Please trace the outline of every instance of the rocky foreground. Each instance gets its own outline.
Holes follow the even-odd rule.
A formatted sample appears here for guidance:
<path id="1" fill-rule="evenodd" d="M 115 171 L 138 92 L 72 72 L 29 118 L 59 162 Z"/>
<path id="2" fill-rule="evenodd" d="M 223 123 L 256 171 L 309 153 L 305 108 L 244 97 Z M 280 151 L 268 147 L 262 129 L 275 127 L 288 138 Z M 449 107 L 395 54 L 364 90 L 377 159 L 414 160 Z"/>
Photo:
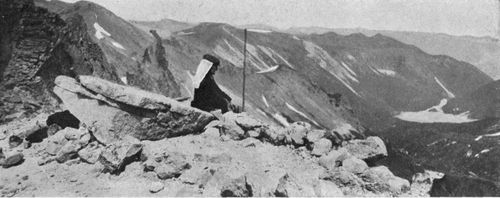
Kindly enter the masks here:
<path id="1" fill-rule="evenodd" d="M 28 117 L 20 118 L 0 126 L 0 191 L 2 196 L 144 196 L 152 194 L 159 196 L 427 196 L 433 178 L 427 173 L 416 175 L 411 186 L 409 181 L 396 176 L 385 166 L 369 167 L 365 161 L 371 162 L 387 157 L 387 150 L 382 139 L 372 136 L 367 138 L 347 123 L 331 130 L 313 129 L 308 123 L 297 122 L 286 128 L 269 125 L 244 114 L 237 114 L 230 112 L 225 114 L 204 112 L 159 94 L 152 93 L 89 76 L 80 76 L 76 79 L 60 75 L 55 81 L 54 91 L 61 103 L 61 112 L 55 113 L 41 110 Z"/>

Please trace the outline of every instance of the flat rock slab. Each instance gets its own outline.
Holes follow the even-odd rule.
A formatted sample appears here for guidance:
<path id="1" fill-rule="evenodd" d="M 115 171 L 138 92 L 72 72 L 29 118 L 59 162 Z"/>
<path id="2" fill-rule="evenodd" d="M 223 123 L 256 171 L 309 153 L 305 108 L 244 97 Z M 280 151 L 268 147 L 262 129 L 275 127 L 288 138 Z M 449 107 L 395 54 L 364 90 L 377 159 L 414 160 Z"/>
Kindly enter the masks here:
<path id="1" fill-rule="evenodd" d="M 157 94 L 134 88 L 116 84 L 99 78 L 88 76 L 82 76 L 78 79 L 85 83 L 85 87 L 74 79 L 66 76 L 58 76 L 55 81 L 54 93 L 61 99 L 67 109 L 82 122 L 93 128 L 94 135 L 101 143 L 108 144 L 117 140 L 125 135 L 131 135 L 141 140 L 157 140 L 165 138 L 172 137 L 201 132 L 204 127 L 215 118 L 212 114 L 185 105 L 167 97 Z"/>

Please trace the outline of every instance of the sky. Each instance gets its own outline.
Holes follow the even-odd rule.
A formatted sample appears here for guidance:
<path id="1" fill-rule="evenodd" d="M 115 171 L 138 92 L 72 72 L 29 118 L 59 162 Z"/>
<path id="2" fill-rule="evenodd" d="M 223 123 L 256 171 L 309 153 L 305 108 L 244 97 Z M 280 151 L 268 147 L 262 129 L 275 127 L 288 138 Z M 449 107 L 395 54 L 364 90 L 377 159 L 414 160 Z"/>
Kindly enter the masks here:
<path id="1" fill-rule="evenodd" d="M 499 38 L 499 15 L 500 9 L 499 0 L 89 0 L 105 7 L 121 17 L 130 20 L 153 21 L 165 18 L 188 22 L 220 22 L 234 25 L 263 24 L 285 29 L 291 27 L 306 27 L 347 28 L 362 28 L 378 30 L 395 30 L 443 33 L 454 35 L 490 36 Z M 73 2 L 77 0 L 63 0 Z"/>

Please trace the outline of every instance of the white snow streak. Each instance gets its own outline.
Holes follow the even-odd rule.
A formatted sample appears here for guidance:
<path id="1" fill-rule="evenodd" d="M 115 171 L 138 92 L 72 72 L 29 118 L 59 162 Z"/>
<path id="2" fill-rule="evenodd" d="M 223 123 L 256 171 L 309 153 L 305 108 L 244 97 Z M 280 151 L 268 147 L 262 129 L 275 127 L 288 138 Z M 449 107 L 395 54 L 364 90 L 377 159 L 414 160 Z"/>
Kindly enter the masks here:
<path id="1" fill-rule="evenodd" d="M 308 120 L 318 126 L 320 125 L 315 121 L 310 118 L 304 113 L 298 110 L 286 102 L 285 105 L 286 103 L 287 108 L 295 112 Z"/>
<path id="2" fill-rule="evenodd" d="M 196 32 L 180 32 L 176 35 L 182 36 L 191 35 L 195 33 Z"/>
<path id="3" fill-rule="evenodd" d="M 399 119 L 412 122 L 427 123 L 463 123 L 476 121 L 477 120 L 468 118 L 469 112 L 465 112 L 457 115 L 451 114 L 447 114 L 443 112 L 442 107 L 447 104 L 448 99 L 442 99 L 439 104 L 428 109 L 422 111 L 416 112 L 402 112 L 394 117 Z"/>
<path id="4" fill-rule="evenodd" d="M 267 101 L 266 97 L 263 95 L 262 94 L 262 98 L 264 105 L 265 103 L 265 106 L 269 108 L 270 106 Z"/>
<path id="5" fill-rule="evenodd" d="M 100 39 L 104 38 L 104 35 L 109 36 L 110 36 L 112 35 L 103 28 L 96 22 L 97 23 L 93 23 L 95 24 L 93 25 L 96 31 L 95 33 L 95 37 L 98 39 Z"/>
<path id="6" fill-rule="evenodd" d="M 267 69 L 262 70 L 258 72 L 255 72 L 259 74 L 260 74 L 272 72 L 278 69 L 279 67 L 279 65 L 278 65 L 271 67 Z"/>
<path id="7" fill-rule="evenodd" d="M 396 72 L 392 70 L 384 69 L 377 69 L 378 72 L 388 76 L 395 76 L 396 74 Z"/>
<path id="8" fill-rule="evenodd" d="M 500 132 L 496 132 L 498 133 L 489 134 L 481 135 L 476 138 L 475 137 L 475 141 L 478 141 L 484 137 L 495 137 L 500 136 Z"/>
<path id="9" fill-rule="evenodd" d="M 280 113 L 277 113 L 273 114 L 273 117 L 284 126 L 287 127 L 290 125 L 290 124 L 285 117 L 283 117 Z"/>
<path id="10" fill-rule="evenodd" d="M 293 36 L 293 39 L 298 40 L 300 40 L 297 36 Z"/>
<path id="11" fill-rule="evenodd" d="M 111 41 L 112 44 L 116 47 L 120 49 L 125 50 L 125 48 L 123 47 L 124 46 L 119 43 L 114 41 Z"/>
<path id="12" fill-rule="evenodd" d="M 449 98 L 453 98 L 456 96 L 446 88 L 437 77 L 434 77 L 435 81 L 442 87 L 447 94 Z"/>

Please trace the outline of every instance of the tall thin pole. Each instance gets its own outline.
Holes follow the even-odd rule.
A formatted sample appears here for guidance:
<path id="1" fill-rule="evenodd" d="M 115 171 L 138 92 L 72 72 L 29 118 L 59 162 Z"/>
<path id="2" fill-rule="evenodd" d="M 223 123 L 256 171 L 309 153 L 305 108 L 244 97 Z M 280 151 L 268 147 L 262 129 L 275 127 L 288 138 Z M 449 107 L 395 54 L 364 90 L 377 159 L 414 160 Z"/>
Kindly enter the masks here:
<path id="1" fill-rule="evenodd" d="M 247 29 L 244 29 L 244 51 L 243 56 L 244 54 L 243 61 L 243 74 L 242 97 L 242 112 L 244 111 L 245 105 L 245 93 L 246 75 L 246 54 L 247 34 Z"/>

